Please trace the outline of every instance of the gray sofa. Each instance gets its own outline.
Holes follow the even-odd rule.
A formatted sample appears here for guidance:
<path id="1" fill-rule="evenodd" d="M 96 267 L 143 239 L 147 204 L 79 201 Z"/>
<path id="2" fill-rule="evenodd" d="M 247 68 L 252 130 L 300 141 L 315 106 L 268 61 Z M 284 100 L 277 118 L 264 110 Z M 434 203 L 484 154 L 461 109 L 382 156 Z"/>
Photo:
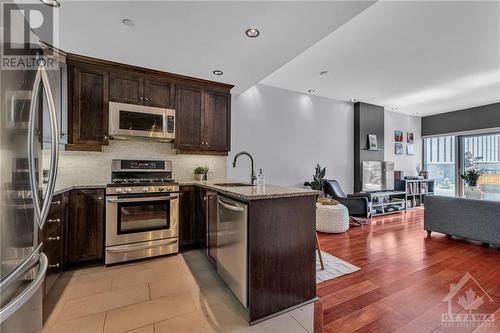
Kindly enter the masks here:
<path id="1" fill-rule="evenodd" d="M 427 196 L 425 199 L 424 224 L 424 229 L 430 232 L 434 231 L 453 236 L 495 245 L 500 245 L 500 202 L 438 196 Z"/>

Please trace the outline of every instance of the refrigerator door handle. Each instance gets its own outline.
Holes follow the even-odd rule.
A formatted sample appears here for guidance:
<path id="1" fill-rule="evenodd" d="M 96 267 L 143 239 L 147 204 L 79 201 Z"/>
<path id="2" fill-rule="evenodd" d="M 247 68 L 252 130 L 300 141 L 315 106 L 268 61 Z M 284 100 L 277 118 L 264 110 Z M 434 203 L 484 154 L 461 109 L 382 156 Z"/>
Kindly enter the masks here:
<path id="1" fill-rule="evenodd" d="M 57 174 L 59 150 L 59 132 L 57 124 L 57 117 L 54 100 L 46 70 L 44 67 L 40 66 L 36 75 L 31 98 L 28 138 L 28 152 L 29 156 L 28 161 L 30 177 L 30 185 L 33 196 L 35 216 L 40 229 L 43 229 L 53 196 Z M 35 134 L 35 119 L 36 107 L 39 93 L 40 81 L 43 85 L 49 108 L 49 113 L 51 129 L 51 142 L 50 165 L 50 172 L 48 182 L 47 191 L 42 206 L 40 207 L 39 195 L 37 185 L 35 162 L 34 142 Z M 40 159 L 39 164 L 42 164 Z"/>
<path id="2" fill-rule="evenodd" d="M 37 185 L 35 162 L 34 142 L 35 132 L 35 117 L 38 95 L 41 79 L 41 72 L 40 67 L 36 74 L 33 86 L 31 97 L 30 111 L 29 115 L 28 134 L 28 157 L 29 179 L 32 195 L 35 218 L 38 224 L 40 224 L 41 214 L 41 209 L 39 201 L 39 195 Z"/>
<path id="3" fill-rule="evenodd" d="M 54 99 L 47 73 L 45 67 L 40 67 L 41 71 L 41 76 L 49 108 L 50 121 L 51 127 L 51 139 L 50 172 L 48 182 L 47 191 L 41 211 L 41 218 L 39 222 L 40 229 L 42 230 L 50 209 L 53 197 L 57 175 L 59 151 L 59 133 L 56 108 Z"/>
<path id="4" fill-rule="evenodd" d="M 47 258 L 44 253 L 40 253 L 39 262 L 39 270 L 35 278 L 26 289 L 23 290 L 16 298 L 11 301 L 4 307 L 0 311 L 0 323 L 2 323 L 23 306 L 27 302 L 31 299 L 31 298 L 39 289 L 42 285 L 46 274 L 48 262 Z"/>

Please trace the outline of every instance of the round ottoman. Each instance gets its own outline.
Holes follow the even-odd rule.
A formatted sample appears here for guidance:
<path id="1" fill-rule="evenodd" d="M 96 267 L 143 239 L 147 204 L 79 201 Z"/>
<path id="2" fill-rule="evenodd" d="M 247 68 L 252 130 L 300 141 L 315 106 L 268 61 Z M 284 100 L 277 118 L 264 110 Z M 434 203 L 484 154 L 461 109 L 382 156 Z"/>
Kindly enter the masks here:
<path id="1" fill-rule="evenodd" d="M 347 207 L 341 204 L 333 205 L 323 205 L 319 203 L 316 203 L 316 230 L 320 232 L 329 233 L 341 233 L 346 232 L 349 228 L 349 216 Z"/>

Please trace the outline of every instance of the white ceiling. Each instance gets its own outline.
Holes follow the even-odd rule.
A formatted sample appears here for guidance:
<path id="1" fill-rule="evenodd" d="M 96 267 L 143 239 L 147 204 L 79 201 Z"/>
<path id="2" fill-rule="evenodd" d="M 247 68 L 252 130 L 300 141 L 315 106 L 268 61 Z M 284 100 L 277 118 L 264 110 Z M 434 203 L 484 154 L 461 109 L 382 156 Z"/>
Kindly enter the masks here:
<path id="1" fill-rule="evenodd" d="M 234 84 L 233 92 L 242 92 L 254 85 L 315 43 L 342 25 L 374 2 L 373 1 L 295 2 L 266 1 L 262 2 L 209 2 L 205 1 L 197 2 L 137 1 L 61 1 L 59 12 L 60 40 L 59 47 L 65 51 L 186 75 Z M 249 27 L 257 27 L 261 32 L 261 37 L 254 39 L 247 38 L 244 33 Z M 131 28 L 120 23 L 125 17 L 135 21 L 135 26 Z M 225 74 L 220 77 L 212 74 L 215 69 L 221 69 Z"/>
<path id="2" fill-rule="evenodd" d="M 424 1 L 385 1 L 376 3 L 263 80 L 263 84 L 305 93 L 309 89 L 316 89 L 316 95 L 343 100 L 352 98 L 409 114 L 416 113 L 420 116 L 491 103 L 500 101 L 500 1 L 487 2 L 447 1 L 442 2 Z M 325 77 L 318 75 L 322 70 L 329 70 L 329 75 Z"/>

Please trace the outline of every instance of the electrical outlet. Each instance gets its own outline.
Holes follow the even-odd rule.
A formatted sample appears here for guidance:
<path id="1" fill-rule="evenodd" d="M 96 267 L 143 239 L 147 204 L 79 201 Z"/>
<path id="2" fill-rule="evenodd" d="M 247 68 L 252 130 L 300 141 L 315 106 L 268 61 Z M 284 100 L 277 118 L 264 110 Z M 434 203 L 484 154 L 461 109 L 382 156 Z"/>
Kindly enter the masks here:
<path id="1" fill-rule="evenodd" d="M 210 173 L 214 173 L 215 171 L 214 165 L 213 164 L 209 164 L 208 167 Z"/>

